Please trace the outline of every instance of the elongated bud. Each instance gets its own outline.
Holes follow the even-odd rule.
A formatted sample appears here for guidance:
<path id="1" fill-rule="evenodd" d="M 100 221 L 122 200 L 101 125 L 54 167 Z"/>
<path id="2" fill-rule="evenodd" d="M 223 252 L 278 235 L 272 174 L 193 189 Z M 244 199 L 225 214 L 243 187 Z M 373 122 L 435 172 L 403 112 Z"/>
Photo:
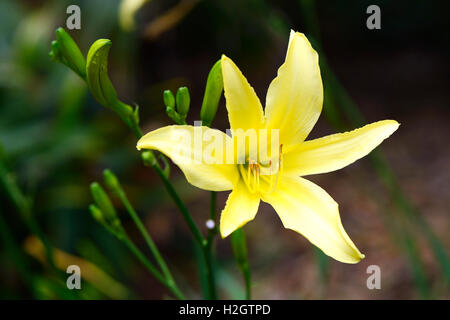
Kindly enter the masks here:
<path id="1" fill-rule="evenodd" d="M 175 107 L 175 98 L 171 91 L 169 90 L 165 90 L 163 94 L 163 98 L 165 106 L 174 109 Z"/>
<path id="2" fill-rule="evenodd" d="M 56 37 L 58 45 L 58 49 L 67 62 L 69 67 L 71 68 L 84 79 L 86 76 L 86 63 L 85 59 L 78 46 L 75 42 L 70 36 L 64 29 L 60 27 L 56 31 Z"/>
<path id="3" fill-rule="evenodd" d="M 221 96 L 223 91 L 223 84 L 221 64 L 221 59 L 214 64 L 214 65 L 209 72 L 203 100 L 200 115 L 202 122 L 205 126 L 210 126 L 216 114 Z"/>
<path id="4" fill-rule="evenodd" d="M 55 40 L 51 42 L 51 50 L 49 53 L 49 55 L 54 61 L 62 63 L 66 63 L 63 58 L 60 50 L 58 42 Z"/>
<path id="5" fill-rule="evenodd" d="M 176 118 L 177 114 L 177 113 L 172 107 L 168 106 L 166 108 L 166 112 L 169 117 L 173 119 Z"/>
<path id="6" fill-rule="evenodd" d="M 112 204 L 110 199 L 104 190 L 97 182 L 93 182 L 90 187 L 91 191 L 91 193 L 98 207 L 103 214 L 106 222 L 111 223 L 118 219 L 117 214 Z"/>
<path id="7" fill-rule="evenodd" d="M 93 218 L 97 221 L 102 224 L 106 223 L 105 222 L 103 215 L 103 214 L 99 208 L 96 205 L 92 204 L 89 207 L 89 209 Z"/>
<path id="8" fill-rule="evenodd" d="M 176 107 L 179 114 L 184 117 L 186 116 L 189 110 L 190 104 L 190 98 L 189 91 L 187 87 L 180 87 L 177 92 L 176 97 Z"/>
<path id="9" fill-rule="evenodd" d="M 89 50 L 87 58 L 87 81 L 92 93 L 97 101 L 104 106 L 109 107 L 117 102 L 117 94 L 107 74 L 107 61 L 109 50 L 112 44 L 111 40 L 105 39 L 99 39 L 93 43 Z"/>
<path id="10" fill-rule="evenodd" d="M 176 123 L 180 125 L 181 124 L 185 124 L 185 118 L 173 109 L 172 107 L 168 106 L 166 108 L 166 112 L 169 117 Z"/>
<path id="11" fill-rule="evenodd" d="M 109 169 L 105 169 L 103 172 L 104 180 L 106 185 L 112 190 L 117 190 L 120 188 L 120 184 L 118 179 L 114 173 L 110 170 Z"/>
<path id="12" fill-rule="evenodd" d="M 87 57 L 87 82 L 95 99 L 103 106 L 111 108 L 117 112 L 123 119 L 127 119 L 131 116 L 133 116 L 133 109 L 129 106 L 119 101 L 117 95 L 116 91 L 109 78 L 107 68 L 109 51 L 112 45 L 111 41 L 107 39 L 99 39 L 93 43 L 89 50 Z"/>

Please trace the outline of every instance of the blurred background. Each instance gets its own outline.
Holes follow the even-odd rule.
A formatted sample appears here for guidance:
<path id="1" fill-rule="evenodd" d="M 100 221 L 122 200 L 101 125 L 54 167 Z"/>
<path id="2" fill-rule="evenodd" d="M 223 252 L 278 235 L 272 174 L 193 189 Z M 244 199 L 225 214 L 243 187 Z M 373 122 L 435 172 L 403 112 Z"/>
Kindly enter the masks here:
<path id="1" fill-rule="evenodd" d="M 96 38 L 109 38 L 113 43 L 109 58 L 109 73 L 121 99 L 131 105 L 139 104 L 143 132 L 173 123 L 165 113 L 162 90 L 187 86 L 191 94 L 191 108 L 187 121 L 198 120 L 207 74 L 223 52 L 237 63 L 263 102 L 269 84 L 284 60 L 290 29 L 305 33 L 319 53 L 325 92 L 324 111 L 308 139 L 352 129 L 381 119 L 395 119 L 401 123 L 399 130 L 371 155 L 340 171 L 311 177 L 339 203 L 343 226 L 366 258 L 357 265 L 342 264 L 325 256 L 300 235 L 285 229 L 271 207 L 263 203 L 255 220 L 245 227 L 253 280 L 253 297 L 260 299 L 450 299 L 450 219 L 450 151 L 447 140 L 450 135 L 449 47 L 448 8 L 445 1 L 372 1 L 166 0 L 133 1 L 105 0 L 73 1 L 1 0 L 0 8 L 0 299 L 161 299 L 168 291 L 154 279 L 126 248 L 91 217 L 87 207 L 92 201 L 88 184 L 102 178 L 102 170 L 109 167 L 117 174 L 131 202 L 143 219 L 182 288 L 190 298 L 200 298 L 201 294 L 191 237 L 184 221 L 153 170 L 143 166 L 135 146 L 136 138 L 115 114 L 96 103 L 84 82 L 65 66 L 51 61 L 48 54 L 57 26 L 66 27 L 66 7 L 76 3 L 81 9 L 81 29 L 69 31 L 85 55 Z M 218 286 L 221 298 L 244 298 L 243 281 L 232 255 L 229 239 L 216 241 Z M 208 218 L 209 193 L 189 185 L 176 167 L 172 165 L 171 180 L 201 227 Z M 78 264 L 82 271 L 82 290 L 67 291 L 65 265 Z M 54 250 L 60 273 L 51 272 L 37 230 L 41 230 Z M 139 247 L 146 246 L 119 201 L 115 202 L 123 224 Z M 366 7 L 376 3 L 381 9 L 381 30 L 368 30 Z M 369 265 L 378 265 L 381 270 L 381 290 L 369 290 L 366 285 Z M 223 130 L 229 126 L 223 97 L 213 126 Z M 224 207 L 228 192 L 218 194 L 218 211 Z"/>

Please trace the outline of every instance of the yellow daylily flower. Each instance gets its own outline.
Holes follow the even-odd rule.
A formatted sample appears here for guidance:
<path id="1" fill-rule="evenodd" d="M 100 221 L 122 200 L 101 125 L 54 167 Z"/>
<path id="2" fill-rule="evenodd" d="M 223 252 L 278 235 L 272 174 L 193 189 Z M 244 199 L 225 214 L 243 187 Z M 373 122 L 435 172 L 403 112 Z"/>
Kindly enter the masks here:
<path id="1" fill-rule="evenodd" d="M 323 98 L 323 90 L 317 54 L 303 34 L 291 31 L 286 58 L 277 75 L 270 85 L 267 93 L 265 112 L 254 91 L 233 61 L 223 54 L 221 61 L 225 96 L 232 137 L 220 131 L 206 127 L 180 126 L 176 125 L 164 127 L 148 133 L 138 141 L 137 149 L 156 149 L 168 156 L 179 166 L 191 184 L 203 189 L 217 191 L 232 190 L 220 217 L 220 231 L 223 238 L 255 218 L 261 200 L 270 204 L 278 214 L 284 226 L 301 234 L 328 255 L 343 263 L 356 263 L 365 257 L 354 244 L 342 226 L 337 204 L 325 190 L 300 176 L 330 172 L 344 167 L 365 156 L 396 130 L 400 124 L 393 120 L 379 121 L 349 132 L 336 134 L 313 140 L 305 141 L 321 113 Z M 195 147 L 195 134 L 216 138 L 213 145 L 231 145 L 236 151 L 234 132 L 239 129 L 278 130 L 279 143 L 277 155 L 270 153 L 268 157 L 252 152 L 260 150 L 254 146 L 246 146 L 242 152 L 245 157 L 235 156 L 231 161 L 210 144 Z M 208 156 L 209 161 L 192 161 L 192 158 L 202 159 L 200 154 Z M 265 143 L 270 146 L 271 142 L 258 138 L 258 144 Z"/>

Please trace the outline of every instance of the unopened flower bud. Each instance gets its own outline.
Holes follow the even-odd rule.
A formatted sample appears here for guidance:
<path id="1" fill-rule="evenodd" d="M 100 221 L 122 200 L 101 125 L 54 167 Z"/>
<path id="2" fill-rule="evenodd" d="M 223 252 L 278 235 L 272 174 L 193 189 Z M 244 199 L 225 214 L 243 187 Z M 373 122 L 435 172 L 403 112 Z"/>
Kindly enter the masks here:
<path id="1" fill-rule="evenodd" d="M 104 219 L 103 214 L 99 208 L 96 205 L 92 204 L 89 207 L 89 209 L 93 218 L 97 221 L 102 224 L 105 223 Z"/>
<path id="2" fill-rule="evenodd" d="M 175 108 L 175 98 L 171 91 L 169 90 L 165 90 L 163 94 L 163 98 L 165 106 L 168 107 Z"/>
<path id="3" fill-rule="evenodd" d="M 187 87 L 180 87 L 177 92 L 176 97 L 176 107 L 179 114 L 185 117 L 187 114 L 189 110 L 190 104 L 190 98 L 189 91 Z"/>
<path id="4" fill-rule="evenodd" d="M 104 180 L 106 185 L 112 190 L 117 190 L 120 186 L 119 180 L 118 179 L 114 173 L 110 170 L 109 169 L 105 169 L 103 172 Z"/>
<path id="5" fill-rule="evenodd" d="M 117 214 L 112 204 L 110 199 L 104 190 L 97 182 L 93 182 L 90 187 L 91 191 L 91 193 L 94 199 L 96 204 L 102 213 L 106 222 L 110 223 L 116 220 L 117 218 Z"/>
<path id="6" fill-rule="evenodd" d="M 148 150 L 142 152 L 141 156 L 145 166 L 151 166 L 155 165 L 157 160 L 156 159 L 152 151 Z"/>
<path id="7" fill-rule="evenodd" d="M 66 60 L 70 67 L 83 78 L 87 77 L 86 76 L 86 63 L 85 59 L 78 46 L 75 42 L 70 36 L 64 29 L 60 27 L 56 31 L 56 37 L 59 49 L 62 55 Z"/>
<path id="8" fill-rule="evenodd" d="M 50 55 L 51 59 L 57 62 L 62 62 L 63 60 L 63 59 L 59 46 L 58 42 L 55 39 L 51 44 L 51 50 L 49 53 L 49 57 Z"/>
<path id="9" fill-rule="evenodd" d="M 202 121 L 205 126 L 210 126 L 216 114 L 223 89 L 223 81 L 222 76 L 221 61 L 216 62 L 209 72 L 203 100 L 200 115 Z"/>

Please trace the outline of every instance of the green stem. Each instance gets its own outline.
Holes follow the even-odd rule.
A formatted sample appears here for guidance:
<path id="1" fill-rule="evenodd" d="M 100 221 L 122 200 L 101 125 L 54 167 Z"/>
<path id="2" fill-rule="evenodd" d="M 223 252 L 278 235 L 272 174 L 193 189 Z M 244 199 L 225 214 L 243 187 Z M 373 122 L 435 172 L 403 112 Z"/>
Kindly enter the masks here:
<path id="1" fill-rule="evenodd" d="M 215 278 L 213 262 L 212 253 L 212 240 L 202 247 L 202 251 L 204 258 L 206 262 L 206 269 L 205 269 L 208 287 L 209 299 L 213 300 L 217 300 L 218 296 L 217 295 L 217 291 Z"/>
<path id="2" fill-rule="evenodd" d="M 216 208 L 217 198 L 217 194 L 215 191 L 211 191 L 210 206 L 210 219 L 215 222 L 216 218 Z M 213 228 L 214 233 L 216 233 L 217 228 Z"/>
<path id="3" fill-rule="evenodd" d="M 248 261 L 242 266 L 242 272 L 244 276 L 246 291 L 246 300 L 251 300 L 251 274 L 249 266 Z"/>
<path id="4" fill-rule="evenodd" d="M 184 295 L 180 292 L 170 271 L 167 265 L 150 235 L 146 229 L 142 221 L 139 217 L 137 213 L 129 201 L 125 193 L 120 185 L 117 186 L 114 191 L 122 202 L 145 240 L 147 245 L 161 269 L 167 281 L 173 288 L 177 290 L 178 294 L 183 298 L 180 299 L 185 299 Z"/>
<path id="5" fill-rule="evenodd" d="M 187 224 L 197 243 L 200 247 L 203 258 L 202 263 L 204 263 L 204 269 L 206 273 L 206 277 L 208 282 L 208 293 L 204 295 L 208 299 L 217 299 L 215 280 L 213 272 L 212 256 L 211 251 L 211 242 L 204 238 L 186 207 L 178 195 L 170 182 L 167 178 L 163 171 L 158 164 L 154 164 L 153 167 L 157 172 L 164 184 L 167 190 L 173 199 L 175 203 L 181 212 Z"/>
<path id="6" fill-rule="evenodd" d="M 152 275 L 170 290 L 175 296 L 177 298 L 184 301 L 185 297 L 184 296 L 174 284 L 174 283 L 167 280 L 165 278 L 156 268 L 145 256 L 133 243 L 126 234 L 121 235 L 116 235 L 130 250 L 139 260 L 149 271 Z"/>
<path id="7" fill-rule="evenodd" d="M 55 267 L 52 252 L 52 248 L 39 226 L 34 217 L 31 210 L 31 206 L 29 201 L 22 192 L 16 182 L 8 171 L 5 164 L 0 160 L 0 183 L 3 187 L 14 204 L 26 225 L 32 233 L 38 236 L 44 245 L 46 252 L 47 257 L 51 267 L 55 270 Z"/>
<path id="8" fill-rule="evenodd" d="M 231 237 L 231 241 L 234 257 L 237 263 L 239 268 L 243 275 L 245 283 L 246 293 L 246 299 L 249 300 L 251 299 L 251 274 L 248 259 L 248 255 L 245 234 L 242 228 L 240 228 L 232 233 L 230 237 Z"/>
<path id="9" fill-rule="evenodd" d="M 217 233 L 216 220 L 216 211 L 217 193 L 211 190 L 210 211 L 210 218 L 215 224 L 213 228 L 208 230 L 208 235 L 206 243 L 204 246 L 204 254 L 207 266 L 206 273 L 208 284 L 208 288 L 211 299 L 216 300 L 217 298 L 217 291 L 215 277 L 213 261 L 213 247 L 214 237 Z"/>
<path id="10" fill-rule="evenodd" d="M 124 114 L 117 112 L 119 116 L 128 126 L 136 137 L 139 139 L 143 134 L 138 122 L 138 118 L 134 114 Z M 114 108 L 117 110 L 125 110 L 131 107 L 127 105 L 120 101 L 117 101 L 119 108 Z"/>
<path id="11" fill-rule="evenodd" d="M 168 192 L 173 199 L 177 207 L 178 207 L 187 223 L 190 230 L 198 244 L 202 247 L 205 245 L 207 240 L 205 240 L 193 219 L 183 202 L 180 198 L 176 192 L 174 188 L 158 164 L 153 165 L 153 167 L 157 172 L 166 188 Z"/>
<path id="12" fill-rule="evenodd" d="M 0 214 L 0 236 L 7 250 L 7 252 L 11 259 L 15 264 L 16 268 L 20 271 L 20 275 L 24 276 L 24 283 L 27 285 L 32 286 L 33 281 L 33 277 L 29 270 L 30 269 L 25 257 L 22 252 L 19 245 L 16 242 L 11 232 L 11 230 L 3 216 L 1 211 Z"/>

